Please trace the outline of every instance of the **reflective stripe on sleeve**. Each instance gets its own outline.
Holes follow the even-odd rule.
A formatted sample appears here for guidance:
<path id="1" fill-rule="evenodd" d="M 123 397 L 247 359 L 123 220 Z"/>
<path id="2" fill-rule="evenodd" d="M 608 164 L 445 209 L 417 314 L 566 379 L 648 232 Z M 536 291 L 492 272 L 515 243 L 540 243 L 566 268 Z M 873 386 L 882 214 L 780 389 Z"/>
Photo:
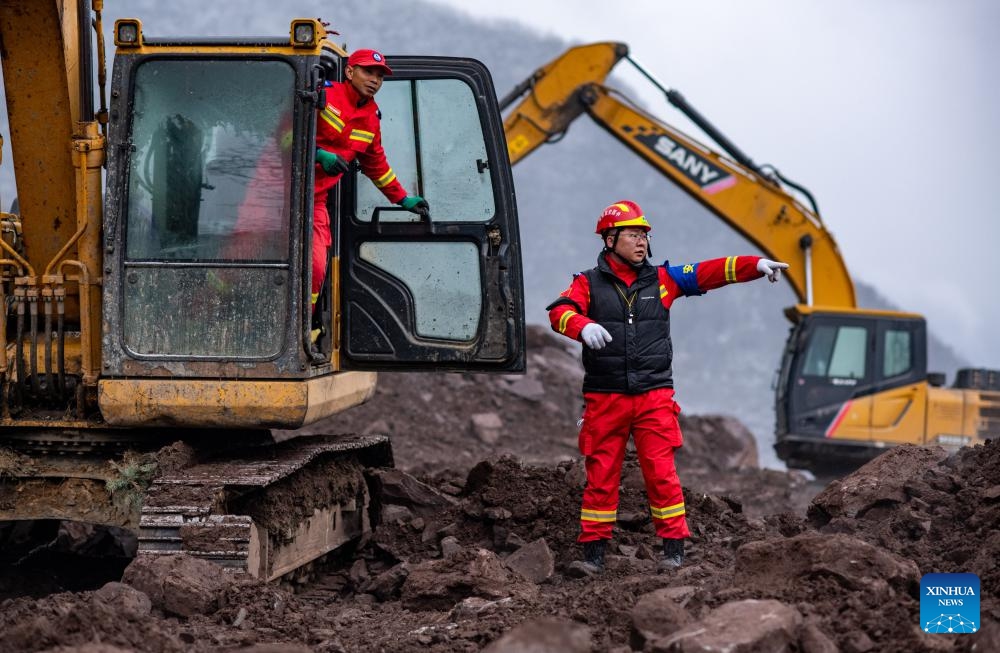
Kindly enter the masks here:
<path id="1" fill-rule="evenodd" d="M 736 282 L 736 268 L 737 256 L 727 257 L 725 264 L 725 280 L 729 283 Z"/>
<path id="2" fill-rule="evenodd" d="M 390 168 L 386 173 L 374 181 L 375 187 L 382 188 L 393 182 L 396 178 L 394 171 Z"/>
<path id="3" fill-rule="evenodd" d="M 374 139 L 374 133 L 368 131 L 357 129 L 352 129 L 349 139 L 352 140 L 361 141 L 367 143 L 372 143 Z"/>
<path id="4" fill-rule="evenodd" d="M 567 310 L 560 318 L 559 323 L 559 333 L 565 333 L 565 332 L 569 319 L 573 316 L 577 314 L 571 310 Z"/>

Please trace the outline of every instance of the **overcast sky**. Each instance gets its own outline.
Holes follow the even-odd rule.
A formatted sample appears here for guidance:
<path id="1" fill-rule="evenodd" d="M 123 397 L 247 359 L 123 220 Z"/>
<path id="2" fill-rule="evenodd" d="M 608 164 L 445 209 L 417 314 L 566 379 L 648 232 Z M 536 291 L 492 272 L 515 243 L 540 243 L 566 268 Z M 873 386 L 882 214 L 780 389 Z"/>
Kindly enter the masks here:
<path id="1" fill-rule="evenodd" d="M 579 42 L 614 40 L 628 42 L 632 55 L 667 87 L 679 90 L 757 163 L 770 163 L 814 193 L 827 226 L 837 239 L 852 275 L 873 284 L 901 309 L 923 313 L 937 333 L 974 366 L 1000 368 L 1000 291 L 996 286 L 1000 273 L 1000 200 L 996 180 L 1000 140 L 1000 2 L 991 0 L 702 0 L 693 3 L 659 0 L 562 0 L 542 2 L 535 0 L 432 0 L 480 18 L 516 20 L 534 30 Z M 656 113 L 678 127 L 688 124 L 652 90 L 641 96 Z M 634 73 L 621 78 L 638 89 L 644 85 Z M 527 62 L 526 72 L 546 62 Z"/>

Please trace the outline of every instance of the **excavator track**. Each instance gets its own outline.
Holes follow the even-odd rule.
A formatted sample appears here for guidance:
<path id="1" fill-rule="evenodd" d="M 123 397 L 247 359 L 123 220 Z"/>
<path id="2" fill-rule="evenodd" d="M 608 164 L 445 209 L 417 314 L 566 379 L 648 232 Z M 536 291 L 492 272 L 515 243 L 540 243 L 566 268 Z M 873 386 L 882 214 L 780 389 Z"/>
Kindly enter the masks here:
<path id="1" fill-rule="evenodd" d="M 147 491 L 140 514 L 138 556 L 156 556 L 182 553 L 219 563 L 227 570 L 273 581 L 371 530 L 372 525 L 368 488 L 363 469 L 393 464 L 388 437 L 379 435 L 330 435 L 297 439 L 240 452 L 240 456 L 220 455 L 157 477 Z"/>

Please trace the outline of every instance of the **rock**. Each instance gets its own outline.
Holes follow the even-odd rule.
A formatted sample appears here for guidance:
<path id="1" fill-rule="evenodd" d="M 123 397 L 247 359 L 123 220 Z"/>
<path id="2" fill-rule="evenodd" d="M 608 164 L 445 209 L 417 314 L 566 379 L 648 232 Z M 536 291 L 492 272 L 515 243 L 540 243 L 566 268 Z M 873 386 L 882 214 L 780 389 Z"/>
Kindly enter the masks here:
<path id="1" fill-rule="evenodd" d="M 454 621 L 476 617 L 494 612 L 499 608 L 511 605 L 513 603 L 512 599 L 508 598 L 493 601 L 477 597 L 468 597 L 457 604 L 449 614 L 449 619 Z"/>
<path id="2" fill-rule="evenodd" d="M 795 608 L 775 600 L 745 600 L 725 603 L 700 620 L 685 626 L 671 635 L 653 640 L 650 651 L 675 651 L 679 653 L 707 653 L 721 651 L 729 653 L 759 653 L 793 651 L 798 641 L 798 633 L 803 617 Z"/>
<path id="3" fill-rule="evenodd" d="M 862 631 L 856 630 L 855 631 L 846 633 L 844 637 L 844 644 L 843 649 L 845 653 L 867 653 L 875 648 L 875 644 L 867 634 Z"/>
<path id="4" fill-rule="evenodd" d="M 691 461 L 706 465 L 710 470 L 725 471 L 747 468 L 755 468 L 759 467 L 756 441 L 753 435 L 744 425 L 734 418 L 721 416 L 701 416 L 696 420 L 681 416 L 681 426 L 684 433 L 684 446 L 678 450 L 677 457 L 678 466 L 684 468 Z"/>
<path id="5" fill-rule="evenodd" d="M 512 515 L 511 511 L 501 507 L 488 507 L 483 512 L 483 516 L 490 520 L 499 521 L 510 519 Z"/>
<path id="6" fill-rule="evenodd" d="M 577 622 L 564 619 L 544 618 L 526 622 L 515 628 L 485 648 L 483 653 L 589 653 L 592 649 L 590 629 L 586 626 Z"/>
<path id="7" fill-rule="evenodd" d="M 407 507 L 415 513 L 423 517 L 432 517 L 439 514 L 442 510 L 456 505 L 456 500 L 419 481 L 406 473 L 395 469 L 378 468 L 368 472 L 375 482 L 374 494 L 379 497 L 383 504 L 389 504 Z"/>
<path id="8" fill-rule="evenodd" d="M 641 596 L 636 603 L 631 612 L 632 626 L 630 644 L 634 650 L 643 650 L 647 642 L 662 638 L 670 635 L 692 621 L 692 616 L 678 604 L 676 588 L 663 588 Z"/>
<path id="9" fill-rule="evenodd" d="M 504 563 L 507 567 L 535 584 L 541 584 L 553 576 L 555 568 L 555 559 L 544 538 L 540 538 L 528 544 L 523 546 L 505 559 Z"/>
<path id="10" fill-rule="evenodd" d="M 545 397 L 545 387 L 538 379 L 527 376 L 528 375 L 506 376 L 505 383 L 499 386 L 508 392 L 533 402 L 539 402 Z"/>
<path id="11" fill-rule="evenodd" d="M 640 531 L 645 525 L 651 521 L 650 515 L 646 512 L 619 511 L 617 515 L 617 522 L 620 527 L 632 531 Z"/>
<path id="12" fill-rule="evenodd" d="M 805 579 L 821 576 L 834 579 L 847 590 L 864 592 L 875 599 L 884 600 L 898 592 L 916 597 L 919 591 L 919 572 L 915 563 L 847 535 L 804 534 L 789 539 L 772 539 L 747 543 L 737 550 L 734 581 L 739 585 L 765 591 L 782 591 Z"/>
<path id="13" fill-rule="evenodd" d="M 489 445 L 495 444 L 499 439 L 503 425 L 501 418 L 495 413 L 479 413 L 471 416 L 472 428 L 475 435 L 482 442 Z"/>
<path id="14" fill-rule="evenodd" d="M 148 596 L 153 606 L 167 613 L 183 617 L 213 614 L 218 608 L 218 597 L 226 582 L 218 565 L 183 554 L 163 556 L 139 556 L 126 568 L 122 581 Z"/>
<path id="15" fill-rule="evenodd" d="M 449 558 L 421 563 L 413 566 L 402 587 L 401 598 L 405 608 L 418 611 L 435 610 L 448 610 L 457 602 L 471 595 L 489 599 L 497 599 L 509 597 L 530 598 L 537 595 L 537 587 L 506 568 L 495 554 L 485 549 L 464 549 Z"/>
<path id="16" fill-rule="evenodd" d="M 360 592 L 373 595 L 383 601 L 391 599 L 395 597 L 404 583 L 409 573 L 409 566 L 405 563 L 400 563 L 382 573 L 372 577 L 360 588 Z"/>
<path id="17" fill-rule="evenodd" d="M 568 486 L 575 489 L 582 489 L 586 483 L 586 469 L 583 460 L 581 459 L 575 462 L 566 473 L 564 479 Z"/>
<path id="18" fill-rule="evenodd" d="M 447 536 L 441 540 L 440 544 L 441 548 L 442 557 L 447 558 L 452 556 L 462 550 L 462 547 L 456 537 L 452 536 Z"/>
<path id="19" fill-rule="evenodd" d="M 369 577 L 367 565 L 364 559 L 360 558 L 355 560 L 348 573 L 348 576 L 355 587 L 360 587 Z"/>
<path id="20" fill-rule="evenodd" d="M 801 628 L 799 645 L 802 653 L 838 653 L 839 650 L 836 644 L 820 630 L 816 624 L 812 623 L 807 623 Z"/>
<path id="21" fill-rule="evenodd" d="M 809 520 L 818 528 L 825 525 L 835 518 L 844 517 L 855 519 L 864 517 L 871 508 L 897 505 L 907 500 L 905 486 L 945 459 L 949 455 L 942 447 L 921 447 L 903 445 L 892 448 L 844 478 L 832 482 L 814 498 L 808 509 Z"/>
<path id="22" fill-rule="evenodd" d="M 377 419 L 369 424 L 363 429 L 362 433 L 367 435 L 374 434 L 382 434 L 391 435 L 391 428 L 387 421 L 383 419 Z"/>
<path id="23" fill-rule="evenodd" d="M 401 526 L 411 522 L 414 516 L 411 510 L 405 506 L 397 505 L 384 505 L 381 510 L 380 517 L 381 522 L 387 524 L 395 524 Z"/>
<path id="24" fill-rule="evenodd" d="M 102 602 L 130 619 L 139 620 L 150 615 L 152 604 L 150 598 L 143 592 L 129 585 L 118 582 L 110 582 L 94 592 L 94 599 Z"/>

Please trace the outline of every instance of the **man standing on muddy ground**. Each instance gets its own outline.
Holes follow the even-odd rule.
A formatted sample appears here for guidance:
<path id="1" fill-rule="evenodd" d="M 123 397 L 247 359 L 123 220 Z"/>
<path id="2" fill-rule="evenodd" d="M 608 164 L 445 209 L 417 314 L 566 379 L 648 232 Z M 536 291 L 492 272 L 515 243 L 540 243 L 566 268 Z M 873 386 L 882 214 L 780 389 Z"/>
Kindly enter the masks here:
<path id="1" fill-rule="evenodd" d="M 661 571 L 681 566 L 684 559 L 684 540 L 689 537 L 682 491 L 674 463 L 674 452 L 683 442 L 677 416 L 681 409 L 674 399 L 670 329 L 670 308 L 675 298 L 700 295 L 725 285 L 766 277 L 774 283 L 788 265 L 755 256 L 733 256 L 677 266 L 649 264 L 649 224 L 638 204 L 624 199 L 605 208 L 595 227 L 604 244 L 595 268 L 574 275 L 571 285 L 547 308 L 553 330 L 583 343 L 585 409 L 579 436 L 579 448 L 585 459 L 587 480 L 583 495 L 578 542 L 583 543 L 584 559 L 569 566 L 576 575 L 592 575 L 603 571 L 606 545 L 616 520 L 622 464 L 630 434 L 634 440 L 655 528 L 664 545 L 658 567 Z"/>

